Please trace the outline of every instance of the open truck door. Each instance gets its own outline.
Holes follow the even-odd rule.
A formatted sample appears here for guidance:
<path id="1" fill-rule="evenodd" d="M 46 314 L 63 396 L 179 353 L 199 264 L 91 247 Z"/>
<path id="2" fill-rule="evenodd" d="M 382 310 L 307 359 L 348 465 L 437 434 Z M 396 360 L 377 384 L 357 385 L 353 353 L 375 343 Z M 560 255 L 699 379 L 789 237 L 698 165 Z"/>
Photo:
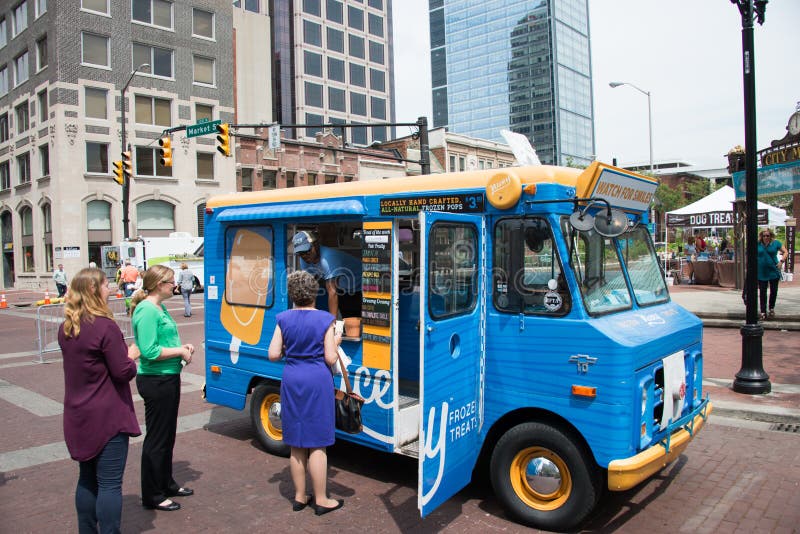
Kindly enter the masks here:
<path id="1" fill-rule="evenodd" d="M 485 227 L 481 216 L 423 211 L 419 213 L 422 255 L 420 283 L 420 382 L 421 398 L 418 506 L 423 518 L 468 484 L 481 446 L 481 431 L 483 420 L 483 387 L 485 355 Z"/>

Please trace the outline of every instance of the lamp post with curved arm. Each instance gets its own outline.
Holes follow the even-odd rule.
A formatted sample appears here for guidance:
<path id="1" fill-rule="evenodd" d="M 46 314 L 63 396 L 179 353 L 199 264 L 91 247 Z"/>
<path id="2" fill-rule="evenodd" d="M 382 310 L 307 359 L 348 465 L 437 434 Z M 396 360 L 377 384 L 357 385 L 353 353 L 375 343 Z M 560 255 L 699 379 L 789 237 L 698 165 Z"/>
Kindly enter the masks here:
<path id="1" fill-rule="evenodd" d="M 125 94 L 134 76 L 141 70 L 145 68 L 150 68 L 150 64 L 144 63 L 135 68 L 131 73 L 127 81 L 121 91 L 121 113 L 122 117 L 121 134 L 121 141 L 122 153 L 131 148 L 126 145 L 126 103 Z M 129 207 L 130 185 L 128 177 L 124 177 L 122 187 L 122 209 L 123 235 L 124 239 L 128 239 L 130 235 L 129 232 Z"/>

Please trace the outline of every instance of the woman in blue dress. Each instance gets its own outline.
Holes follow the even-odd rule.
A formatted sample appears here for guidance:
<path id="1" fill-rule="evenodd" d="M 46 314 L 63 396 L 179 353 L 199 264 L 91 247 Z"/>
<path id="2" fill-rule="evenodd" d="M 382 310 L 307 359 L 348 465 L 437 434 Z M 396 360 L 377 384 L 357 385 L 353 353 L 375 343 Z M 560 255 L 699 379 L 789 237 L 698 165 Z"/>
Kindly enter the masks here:
<path id="1" fill-rule="evenodd" d="M 765 229 L 759 234 L 758 251 L 758 278 L 760 313 L 760 319 L 772 319 L 776 316 L 774 310 L 776 302 L 779 282 L 781 276 L 782 265 L 787 254 L 787 250 L 780 241 L 776 240 L 774 235 L 770 229 Z M 769 285 L 769 311 L 767 311 L 767 289 Z M 777 259 L 777 252 L 781 252 L 781 260 Z"/>
<path id="2" fill-rule="evenodd" d="M 297 271 L 290 274 L 287 279 L 288 295 L 294 307 L 277 315 L 277 323 L 268 353 L 270 361 L 285 359 L 281 388 L 281 417 L 283 440 L 290 448 L 290 470 L 295 490 L 293 510 L 299 511 L 311 504 L 317 516 L 343 507 L 344 501 L 331 499 L 327 495 L 327 461 L 326 448 L 335 442 L 335 421 L 334 388 L 331 367 L 337 360 L 340 337 L 334 335 L 334 316 L 327 312 L 315 309 L 314 305 L 319 285 L 312 275 L 304 271 Z M 314 503 L 310 502 L 313 496 L 306 493 L 306 472 L 311 476 Z"/>

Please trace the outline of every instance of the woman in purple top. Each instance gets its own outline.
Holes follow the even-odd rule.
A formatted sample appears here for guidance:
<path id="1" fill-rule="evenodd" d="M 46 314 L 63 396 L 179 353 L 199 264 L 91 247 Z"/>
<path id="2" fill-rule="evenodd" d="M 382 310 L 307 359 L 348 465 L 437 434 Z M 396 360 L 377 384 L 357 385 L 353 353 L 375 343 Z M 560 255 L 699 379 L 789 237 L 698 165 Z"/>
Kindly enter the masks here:
<path id="1" fill-rule="evenodd" d="M 331 367 L 338 359 L 337 345 L 342 339 L 333 332 L 334 315 L 314 308 L 318 284 L 312 275 L 304 271 L 296 271 L 287 276 L 288 295 L 295 307 L 277 315 L 277 323 L 267 356 L 273 362 L 285 357 L 281 386 L 281 418 L 283 441 L 290 446 L 290 470 L 295 489 L 293 511 L 299 511 L 311 504 L 317 516 L 341 508 L 345 501 L 330 499 L 327 495 L 327 461 L 326 448 L 335 442 L 335 422 L 334 389 Z M 306 471 L 311 476 L 315 503 L 310 503 L 311 496 L 306 494 Z"/>
<path id="2" fill-rule="evenodd" d="M 105 274 L 100 269 L 86 268 L 77 273 L 71 283 L 65 306 L 65 320 L 59 329 L 58 338 L 63 356 L 65 387 L 63 424 L 66 445 L 72 458 L 80 463 L 75 499 L 79 533 L 120 532 L 122 500 L 121 487 L 128 449 L 129 437 L 142 434 L 135 414 L 129 382 L 136 376 L 136 359 L 138 351 L 127 347 L 122 333 L 115 321 L 107 303 L 110 291 Z"/>

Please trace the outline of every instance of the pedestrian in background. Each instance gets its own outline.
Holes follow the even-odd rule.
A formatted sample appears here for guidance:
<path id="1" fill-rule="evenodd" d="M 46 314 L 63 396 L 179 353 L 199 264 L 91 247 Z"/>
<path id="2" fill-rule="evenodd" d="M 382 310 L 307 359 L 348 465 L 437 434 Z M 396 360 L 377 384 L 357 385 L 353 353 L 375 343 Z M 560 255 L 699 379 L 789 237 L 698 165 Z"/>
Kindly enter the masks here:
<path id="1" fill-rule="evenodd" d="M 191 309 L 190 297 L 193 291 L 194 285 L 194 273 L 188 268 L 188 264 L 184 262 L 181 265 L 181 269 L 176 280 L 177 283 L 180 288 L 180 293 L 182 294 L 184 303 L 184 317 L 191 317 L 192 312 Z"/>
<path id="2" fill-rule="evenodd" d="M 120 272 L 120 282 L 122 283 L 125 297 L 129 297 L 133 294 L 136 281 L 139 275 L 139 271 L 135 266 L 131 265 L 130 259 L 126 259 L 123 267 Z"/>
<path id="3" fill-rule="evenodd" d="M 299 511 L 311 504 L 318 516 L 343 507 L 344 501 L 331 499 L 327 496 L 327 460 L 326 447 L 335 443 L 335 422 L 334 389 L 331 367 L 337 360 L 340 337 L 334 335 L 335 316 L 327 312 L 315 309 L 315 301 L 319 285 L 314 277 L 306 271 L 296 271 L 287 276 L 288 294 L 295 307 L 276 315 L 277 322 L 267 355 L 272 362 L 285 358 L 280 392 L 282 433 L 284 443 L 290 446 L 290 471 L 295 490 L 293 510 Z M 314 503 L 310 502 L 312 496 L 306 493 L 306 472 L 312 480 Z"/>
<path id="4" fill-rule="evenodd" d="M 134 411 L 130 382 L 136 375 L 136 348 L 127 348 L 122 332 L 114 320 L 107 302 L 110 292 L 108 280 L 102 270 L 87 268 L 79 271 L 73 279 L 65 305 L 65 322 L 59 327 L 58 340 L 62 352 L 65 387 L 63 421 L 64 439 L 71 457 L 79 463 L 79 476 L 75 496 L 79 532 L 110 532 L 120 532 L 122 504 L 122 484 L 130 437 L 142 434 Z"/>
<path id="5" fill-rule="evenodd" d="M 775 307 L 781 273 L 787 250 L 780 241 L 775 240 L 773 231 L 766 229 L 759 233 L 758 250 L 758 276 L 760 315 L 762 320 L 775 318 Z M 769 285 L 769 309 L 767 312 L 767 289 Z M 781 260 L 778 259 L 778 252 L 781 252 Z"/>
<path id="6" fill-rule="evenodd" d="M 59 298 L 64 297 L 67 290 L 67 279 L 66 275 L 64 271 L 63 264 L 59 264 L 53 275 L 53 279 L 57 287 L 58 295 Z"/>
<path id="7" fill-rule="evenodd" d="M 145 508 L 166 511 L 178 510 L 182 506 L 169 498 L 177 496 L 183 497 L 193 495 L 193 490 L 178 485 L 173 478 L 173 451 L 176 437 L 180 395 L 180 374 L 183 365 L 191 363 L 194 347 L 190 344 L 181 344 L 176 324 L 162 302 L 172 297 L 175 284 L 174 272 L 168 266 L 154 265 L 145 271 L 141 289 L 134 293 L 131 304 L 132 323 L 135 343 L 141 353 L 136 383 L 138 391 L 144 401 L 146 430 L 141 459 L 141 481 L 142 503 Z"/>

